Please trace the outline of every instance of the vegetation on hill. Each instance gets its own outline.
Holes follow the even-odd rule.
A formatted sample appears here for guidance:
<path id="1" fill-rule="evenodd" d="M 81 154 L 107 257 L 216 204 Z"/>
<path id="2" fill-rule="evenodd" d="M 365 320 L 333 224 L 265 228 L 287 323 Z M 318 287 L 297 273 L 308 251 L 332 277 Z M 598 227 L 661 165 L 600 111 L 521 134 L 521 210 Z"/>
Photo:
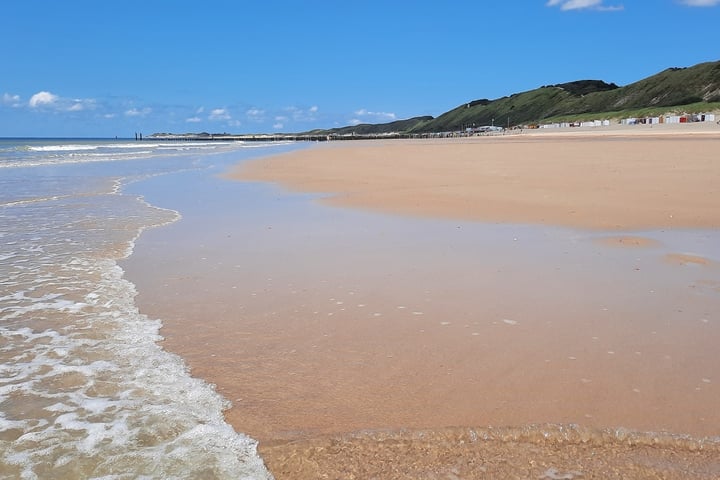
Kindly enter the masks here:
<path id="1" fill-rule="evenodd" d="M 667 111 L 683 105 L 720 102 L 720 61 L 700 64 L 690 68 L 670 68 L 650 77 L 623 87 L 597 80 L 586 80 L 546 86 L 491 101 L 486 100 L 466 103 L 430 121 L 415 126 L 411 132 L 450 131 L 474 126 L 491 125 L 509 126 L 543 122 L 549 119 L 574 116 L 580 118 L 584 115 L 588 118 L 595 117 L 615 118 L 623 116 L 623 111 L 654 108 Z"/>
<path id="2" fill-rule="evenodd" d="M 433 116 L 423 116 L 381 124 L 361 124 L 331 129 L 319 129 L 303 133 L 307 135 L 359 135 L 380 134 L 402 132 L 410 130 L 418 124 L 424 123 L 432 120 Z"/>
<path id="3" fill-rule="evenodd" d="M 481 99 L 468 102 L 437 117 L 420 117 L 378 125 L 365 124 L 327 130 L 314 130 L 311 134 L 366 135 L 390 133 L 415 133 L 457 131 L 467 128 L 492 125 L 505 127 L 549 122 L 637 117 L 662 114 L 669 111 L 693 113 L 720 109 L 720 61 L 699 64 L 686 68 L 669 68 L 655 75 L 622 87 L 599 80 L 583 80 L 546 86 L 493 100 Z"/>

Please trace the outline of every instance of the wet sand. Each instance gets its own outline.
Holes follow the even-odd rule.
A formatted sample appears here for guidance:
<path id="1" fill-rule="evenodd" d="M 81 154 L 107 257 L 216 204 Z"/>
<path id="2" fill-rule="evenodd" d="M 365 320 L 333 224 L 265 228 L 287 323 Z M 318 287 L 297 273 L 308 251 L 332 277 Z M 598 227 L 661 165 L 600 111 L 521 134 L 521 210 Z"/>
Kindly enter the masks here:
<path id="1" fill-rule="evenodd" d="M 125 269 L 138 288 L 141 311 L 164 320 L 165 347 L 184 356 L 194 374 L 211 382 L 234 404 L 225 417 L 239 430 L 260 440 L 260 451 L 276 478 L 648 478 L 715 478 L 720 471 L 718 441 L 700 441 L 720 433 L 718 358 L 715 352 L 720 337 L 719 164 L 714 158 L 720 137 L 665 136 L 661 138 L 602 136 L 564 138 L 526 135 L 517 137 L 327 145 L 241 165 L 238 179 L 281 182 L 283 188 L 238 182 L 238 188 L 253 188 L 255 203 L 207 202 L 207 215 L 187 216 L 178 224 L 144 233 Z M 314 195 L 290 194 L 287 190 L 323 193 L 320 202 L 354 209 L 318 207 Z"/>

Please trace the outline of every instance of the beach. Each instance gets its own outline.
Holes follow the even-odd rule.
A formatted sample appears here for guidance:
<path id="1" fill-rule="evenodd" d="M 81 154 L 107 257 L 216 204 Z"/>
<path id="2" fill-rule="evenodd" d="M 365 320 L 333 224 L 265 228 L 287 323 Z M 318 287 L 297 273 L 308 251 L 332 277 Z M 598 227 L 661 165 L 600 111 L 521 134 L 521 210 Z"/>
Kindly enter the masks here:
<path id="1" fill-rule="evenodd" d="M 293 190 L 334 193 L 325 202 L 333 205 L 369 208 L 402 214 L 465 219 L 489 222 L 545 224 L 595 229 L 632 230 L 657 227 L 717 227 L 720 223 L 720 213 L 717 208 L 717 163 L 713 153 L 720 127 L 713 124 L 696 130 L 694 136 L 670 125 L 651 128 L 572 131 L 568 128 L 545 132 L 538 130 L 530 133 L 422 141 L 377 143 L 360 148 L 344 149 L 341 157 L 335 150 L 337 143 L 308 151 L 288 161 L 261 162 L 238 173 L 239 178 L 266 181 L 278 181 Z"/>
<path id="2" fill-rule="evenodd" d="M 720 336 L 720 164 L 716 159 L 720 138 L 716 124 L 696 131 L 645 127 L 576 132 L 529 132 L 488 137 L 323 143 L 275 156 L 243 162 L 217 180 L 223 189 L 244 188 L 244 197 L 198 197 L 179 222 L 144 233 L 123 268 L 138 290 L 140 312 L 163 320 L 162 347 L 183 357 L 194 375 L 213 384 L 233 405 L 224 416 L 236 429 L 259 441 L 259 452 L 275 478 L 641 478 L 715 478 L 718 474 L 720 362 L 715 352 Z"/>

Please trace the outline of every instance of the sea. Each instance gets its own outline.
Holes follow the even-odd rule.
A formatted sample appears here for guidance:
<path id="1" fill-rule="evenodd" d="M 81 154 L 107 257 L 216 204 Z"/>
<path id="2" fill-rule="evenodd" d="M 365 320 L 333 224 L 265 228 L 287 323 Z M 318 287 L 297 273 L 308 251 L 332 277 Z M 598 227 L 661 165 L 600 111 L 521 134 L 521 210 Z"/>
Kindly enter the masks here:
<path id="1" fill-rule="evenodd" d="M 125 278 L 119 261 L 131 255 L 135 241 L 145 230 L 177 222 L 182 213 L 150 204 L 141 195 L 126 193 L 128 185 L 175 172 L 221 170 L 240 159 L 298 148 L 290 143 L 203 142 L 100 139 L 24 139 L 0 138 L 0 478 L 15 479 L 245 478 L 260 479 L 272 478 L 256 451 L 256 441 L 236 431 L 224 421 L 223 412 L 230 405 L 211 385 L 191 376 L 184 360 L 159 346 L 161 319 L 148 317 L 137 310 L 135 286 Z"/>

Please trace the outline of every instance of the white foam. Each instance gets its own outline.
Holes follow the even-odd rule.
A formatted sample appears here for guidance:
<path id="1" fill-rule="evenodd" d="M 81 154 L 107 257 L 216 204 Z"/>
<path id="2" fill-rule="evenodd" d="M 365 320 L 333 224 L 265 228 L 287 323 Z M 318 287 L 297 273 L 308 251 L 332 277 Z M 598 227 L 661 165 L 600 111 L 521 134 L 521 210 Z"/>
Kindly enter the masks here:
<path id="1" fill-rule="evenodd" d="M 32 146 L 28 147 L 28 150 L 32 151 L 41 152 L 48 152 L 71 151 L 76 151 L 95 150 L 99 147 L 97 145 L 77 144 L 62 144 L 60 145 Z"/>
<path id="2" fill-rule="evenodd" d="M 145 227 L 177 218 L 169 212 L 151 208 L 141 200 L 121 195 L 74 199 L 72 195 L 58 197 L 62 202 L 31 203 L 4 207 L 3 230 L 4 243 L 0 247 L 0 277 L 4 283 L 0 301 L 0 404 L 0 432 L 14 431 L 15 441 L 2 443 L 0 462 L 17 470 L 20 478 L 40 478 L 49 466 L 71 472 L 66 478 L 111 477 L 122 471 L 124 478 L 190 478 L 210 473 L 215 478 L 271 478 L 257 455 L 255 441 L 237 433 L 225 422 L 221 411 L 230 405 L 210 385 L 189 376 L 185 362 L 158 347 L 160 322 L 140 314 L 134 303 L 135 287 L 125 280 L 115 258 L 130 253 L 134 240 Z"/>
<path id="3" fill-rule="evenodd" d="M 0 168 L 35 167 L 47 165 L 57 165 L 104 162 L 113 162 L 160 157 L 189 155 L 201 151 L 206 155 L 247 148 L 242 142 L 215 141 L 207 142 L 179 142 L 161 141 L 151 142 L 147 141 L 137 142 L 114 143 L 98 141 L 93 143 L 81 144 L 77 143 L 67 144 L 39 145 L 30 145 L 25 148 L 29 155 L 16 157 L 0 157 Z M 266 148 L 277 145 L 268 143 L 260 143 L 252 147 Z"/>
<path id="4" fill-rule="evenodd" d="M 101 340 L 66 335 L 56 331 L 35 331 L 28 327 L 2 331 L 2 336 L 12 344 L 18 345 L 13 363 L 3 365 L 4 372 L 0 381 L 0 401 L 7 401 L 11 393 L 31 399 L 56 399 L 43 410 L 47 413 L 46 419 L 2 420 L 0 429 L 21 428 L 24 432 L 5 453 L 4 460 L 11 464 L 22 465 L 29 479 L 50 455 L 58 466 L 71 464 L 79 453 L 86 456 L 100 458 L 128 472 L 163 471 L 169 476 L 190 474 L 209 467 L 222 474 L 220 478 L 241 478 L 243 473 L 260 478 L 269 477 L 255 451 L 255 442 L 237 434 L 224 421 L 221 411 L 229 405 L 210 386 L 188 376 L 186 367 L 180 359 L 163 351 L 157 346 L 159 323 L 140 315 L 132 303 L 134 287 L 120 278 L 122 270 L 108 263 L 101 284 L 85 296 L 103 304 L 109 294 L 115 297 L 114 306 L 123 309 L 115 321 L 112 314 L 94 315 L 72 306 L 68 311 L 64 305 L 78 305 L 72 302 L 34 302 L 38 306 L 75 315 L 95 325 L 94 334 L 103 333 Z M 113 396 L 98 396 L 93 392 L 94 386 L 104 384 L 114 385 Z M 153 447 L 137 449 L 137 438 L 159 438 Z M 65 379 L 71 379 L 70 389 L 55 390 L 50 386 Z M 104 355 L 106 359 L 87 361 L 88 356 Z"/>

